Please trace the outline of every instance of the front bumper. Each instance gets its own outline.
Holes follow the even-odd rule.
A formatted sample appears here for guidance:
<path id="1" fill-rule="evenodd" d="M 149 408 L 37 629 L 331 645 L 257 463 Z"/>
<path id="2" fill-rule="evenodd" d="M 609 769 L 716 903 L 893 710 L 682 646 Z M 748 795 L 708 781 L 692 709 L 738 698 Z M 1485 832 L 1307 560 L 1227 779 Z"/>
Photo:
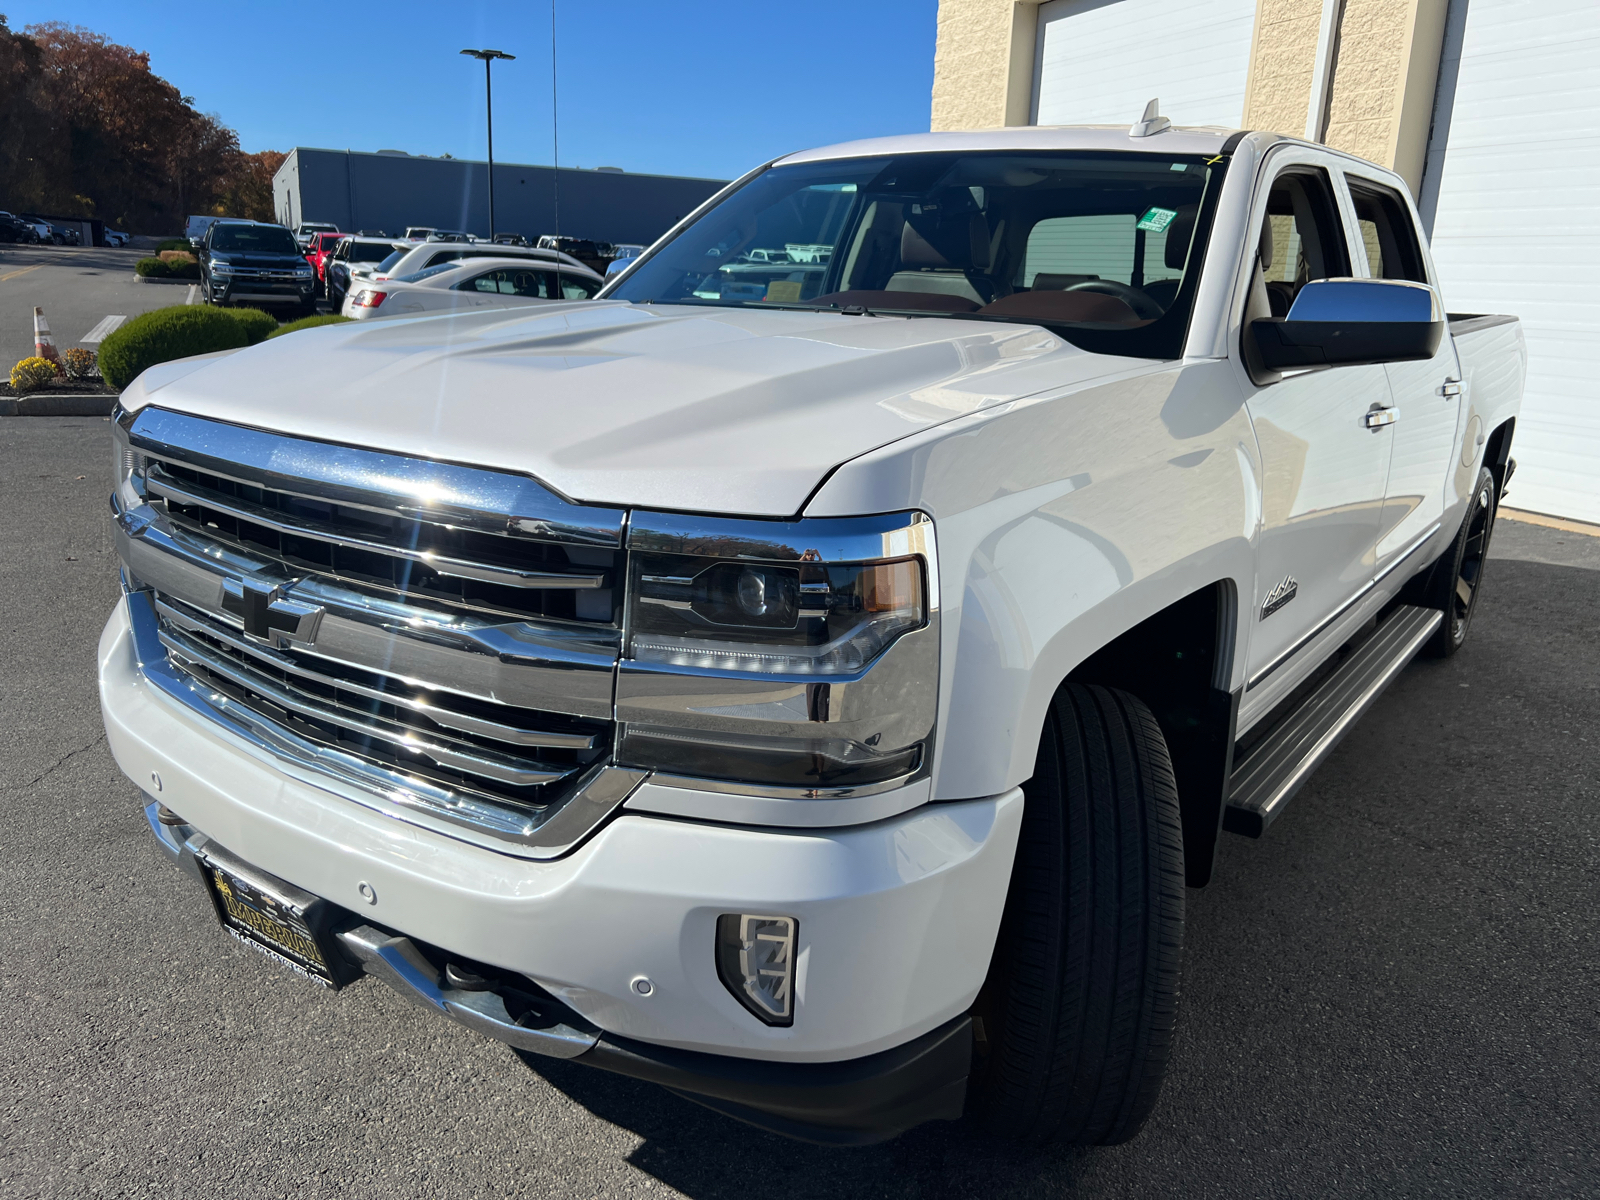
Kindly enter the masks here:
<path id="1" fill-rule="evenodd" d="M 218 304 L 246 301 L 282 304 L 308 304 L 314 299 L 316 286 L 315 277 L 293 280 L 265 280 L 234 276 L 226 277 L 211 275 L 208 279 L 208 292 L 211 299 Z"/>
<path id="2" fill-rule="evenodd" d="M 339 938 L 351 962 L 420 1007 L 526 1052 L 566 1060 L 658 1084 L 722 1113 L 776 1133 L 821 1144 L 856 1145 L 878 1142 L 932 1119 L 954 1120 L 962 1115 L 972 1047 L 971 1019 L 964 1014 L 909 1042 L 876 1054 L 837 1063 L 774 1063 L 657 1046 L 602 1031 L 550 996 L 529 997 L 514 985 L 464 990 L 453 987 L 436 964 L 451 957 L 432 948 L 427 953 L 407 937 L 360 922 L 359 915 L 349 914 Z M 218 848 L 190 826 L 163 823 L 157 801 L 146 806 L 147 822 L 168 855 L 197 881 L 202 877 L 196 850 L 216 857 Z"/>
<path id="3" fill-rule="evenodd" d="M 598 1032 L 583 1061 L 662 1082 L 724 1107 L 777 1112 L 802 1125 L 803 1096 L 875 1096 L 871 1114 L 826 1118 L 831 1140 L 870 1140 L 896 1132 L 923 1101 L 948 1108 L 960 1088 L 928 1077 L 955 1070 L 954 1045 L 965 1046 L 965 1017 L 986 972 L 1007 888 L 1022 806 L 1020 790 L 982 800 L 929 805 L 875 823 L 838 829 L 754 829 L 623 812 L 566 856 L 543 862 L 511 857 L 388 817 L 341 795 L 337 779 L 318 787 L 278 770 L 271 759 L 219 727 L 183 710 L 147 682 L 136 660 L 125 602 L 119 603 L 100 641 L 100 688 L 109 744 L 123 771 L 191 826 L 261 869 L 359 914 L 360 919 L 441 951 L 527 977 Z M 713 946 L 718 915 L 739 912 L 784 912 L 800 920 L 793 1027 L 763 1026 L 734 999 L 717 976 Z M 917 1104 L 894 1100 L 901 1070 L 910 1071 Z M 652 983 L 646 996 L 632 986 L 641 977 Z"/>

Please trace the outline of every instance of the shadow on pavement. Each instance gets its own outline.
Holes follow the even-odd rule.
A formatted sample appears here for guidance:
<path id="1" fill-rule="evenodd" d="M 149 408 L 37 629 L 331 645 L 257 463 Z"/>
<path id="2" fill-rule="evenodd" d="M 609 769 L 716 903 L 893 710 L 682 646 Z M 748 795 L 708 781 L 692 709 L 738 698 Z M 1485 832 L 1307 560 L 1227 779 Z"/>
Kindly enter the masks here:
<path id="1" fill-rule="evenodd" d="M 674 1095 L 654 1085 L 539 1056 L 521 1054 L 527 1067 L 598 1118 L 629 1130 L 645 1140 L 628 1158 L 635 1166 L 695 1200 L 745 1200 L 762 1193 L 787 1197 L 911 1195 L 919 1197 L 968 1196 L 996 1197 L 1035 1194 L 1047 1178 L 1051 1195 L 1070 1193 L 1080 1162 L 1097 1151 L 1071 1147 L 1039 1152 L 982 1140 L 963 1122 L 933 1122 L 878 1146 L 841 1149 L 800 1143 L 744 1125 Z"/>

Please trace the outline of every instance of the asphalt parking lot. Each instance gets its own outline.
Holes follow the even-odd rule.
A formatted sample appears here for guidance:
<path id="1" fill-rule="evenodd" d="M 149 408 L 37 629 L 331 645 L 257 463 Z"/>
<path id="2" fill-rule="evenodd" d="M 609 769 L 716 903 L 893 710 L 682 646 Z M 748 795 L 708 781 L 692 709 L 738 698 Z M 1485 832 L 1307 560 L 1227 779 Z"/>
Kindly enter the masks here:
<path id="1" fill-rule="evenodd" d="M 184 303 L 188 287 L 176 284 L 142 284 L 135 281 L 134 262 L 153 251 L 130 248 L 60 247 L 49 245 L 27 246 L 7 245 L 0 247 L 0 371 L 8 373 L 13 364 L 34 352 L 33 307 L 42 306 L 58 349 L 74 345 L 107 315 L 133 316 L 157 308 Z"/>
<path id="2" fill-rule="evenodd" d="M 1411 665 L 1259 843 L 1226 837 L 1213 886 L 1190 894 L 1183 1008 L 1174 1067 L 1149 1127 L 1124 1147 L 1036 1152 L 981 1144 L 960 1125 L 930 1125 L 883 1146 L 840 1152 L 789 1143 L 736 1124 L 651 1086 L 553 1062 L 530 1067 L 507 1049 L 417 1011 L 372 980 L 331 996 L 284 974 L 223 936 L 191 882 L 165 863 L 144 825 L 138 791 L 117 772 L 104 743 L 94 687 L 95 641 L 116 594 L 106 515 L 107 431 L 104 419 L 1 418 L 0 423 L 0 593 L 3 597 L 0 825 L 0 1192 L 7 1196 L 411 1196 L 974 1197 L 1592 1196 L 1600 1193 L 1600 766 L 1600 539 L 1502 520 L 1472 642 L 1452 661 Z"/>

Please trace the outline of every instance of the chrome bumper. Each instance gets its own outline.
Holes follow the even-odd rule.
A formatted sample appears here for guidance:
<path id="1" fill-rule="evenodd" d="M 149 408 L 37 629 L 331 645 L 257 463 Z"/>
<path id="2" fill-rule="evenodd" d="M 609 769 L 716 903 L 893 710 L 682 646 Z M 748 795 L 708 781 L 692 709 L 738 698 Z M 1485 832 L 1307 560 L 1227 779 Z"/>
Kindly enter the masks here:
<path id="1" fill-rule="evenodd" d="M 467 990 L 446 986 L 439 972 L 409 938 L 389 933 L 368 924 L 356 924 L 337 935 L 349 958 L 366 974 L 374 976 L 410 1001 L 452 1020 L 480 1034 L 522 1050 L 557 1058 L 574 1058 L 595 1046 L 600 1030 L 552 998 L 540 997 L 536 1021 L 512 1019 L 502 995 L 492 989 Z M 160 820 L 160 803 L 151 800 L 144 811 L 151 830 L 171 861 L 198 882 L 204 882 L 197 856 L 211 841 L 189 825 L 169 825 Z"/>

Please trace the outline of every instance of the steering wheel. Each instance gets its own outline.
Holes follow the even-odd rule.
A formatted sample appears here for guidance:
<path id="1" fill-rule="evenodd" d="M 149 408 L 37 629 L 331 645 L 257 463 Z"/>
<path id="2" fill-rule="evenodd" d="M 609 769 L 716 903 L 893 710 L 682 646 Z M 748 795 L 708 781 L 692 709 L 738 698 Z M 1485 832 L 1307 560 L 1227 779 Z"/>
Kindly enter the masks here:
<path id="1" fill-rule="evenodd" d="M 1064 289 L 1069 292 L 1085 291 L 1109 295 L 1126 303 L 1140 319 L 1155 320 L 1165 313 L 1161 306 L 1140 289 L 1111 279 L 1083 280 Z"/>

